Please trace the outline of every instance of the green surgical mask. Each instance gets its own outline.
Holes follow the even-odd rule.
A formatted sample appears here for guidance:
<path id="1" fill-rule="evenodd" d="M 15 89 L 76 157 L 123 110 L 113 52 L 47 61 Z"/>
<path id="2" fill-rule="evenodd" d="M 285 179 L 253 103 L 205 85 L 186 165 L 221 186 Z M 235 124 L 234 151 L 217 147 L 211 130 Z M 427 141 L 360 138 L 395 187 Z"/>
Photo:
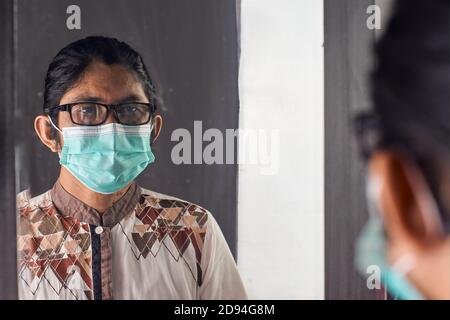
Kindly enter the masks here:
<path id="1" fill-rule="evenodd" d="M 392 265 L 388 264 L 386 259 L 384 231 L 381 219 L 377 217 L 371 217 L 362 232 L 357 242 L 356 251 L 356 265 L 362 275 L 366 275 L 369 266 L 376 266 L 380 269 L 381 275 L 381 282 L 394 299 L 407 300 L 422 300 L 423 296 L 421 294 L 408 279 L 406 275 L 412 268 L 415 263 L 413 257 L 406 255 L 402 256 L 396 263 Z"/>
<path id="2" fill-rule="evenodd" d="M 93 191 L 104 194 L 113 193 L 123 188 L 137 177 L 149 164 L 154 162 L 155 158 L 150 148 L 150 137 L 152 129 L 150 125 L 128 126 L 116 123 L 105 124 L 107 125 L 66 127 L 62 129 L 64 144 L 60 156 L 60 164 L 70 171 L 80 182 Z"/>
<path id="3" fill-rule="evenodd" d="M 387 290 L 395 299 L 406 300 L 421 300 L 425 298 L 422 295 L 407 278 L 407 274 L 411 271 L 415 264 L 414 257 L 407 254 L 404 255 L 393 264 L 389 264 L 387 260 L 385 247 L 386 245 L 385 234 L 383 224 L 377 204 L 377 183 L 373 180 L 368 183 L 367 194 L 368 207 L 370 214 L 370 218 L 364 227 L 356 243 L 355 265 L 363 276 L 367 276 L 368 267 L 373 266 L 377 266 L 381 273 L 381 282 Z"/>

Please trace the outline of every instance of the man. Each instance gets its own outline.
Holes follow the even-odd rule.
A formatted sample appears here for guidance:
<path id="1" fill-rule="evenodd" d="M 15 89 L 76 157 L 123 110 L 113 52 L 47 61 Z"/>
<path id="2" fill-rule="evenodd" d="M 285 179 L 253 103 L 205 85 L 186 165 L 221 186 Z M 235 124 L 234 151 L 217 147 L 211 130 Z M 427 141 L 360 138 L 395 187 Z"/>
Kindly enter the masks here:
<path id="1" fill-rule="evenodd" d="M 150 147 L 161 132 L 162 117 L 155 112 L 156 92 L 141 56 L 124 42 L 104 37 L 89 37 L 70 44 L 59 52 L 50 64 L 45 81 L 44 114 L 35 118 L 35 130 L 43 144 L 60 157 L 60 176 L 50 191 L 31 199 L 25 191 L 18 195 L 19 221 L 18 241 L 19 261 L 18 281 L 20 298 L 25 299 L 245 299 L 246 294 L 233 258 L 217 223 L 207 210 L 189 202 L 141 188 L 134 180 L 155 158 Z"/>
<path id="2" fill-rule="evenodd" d="M 374 110 L 371 114 L 358 117 L 357 126 L 362 150 L 368 165 L 368 192 L 369 206 L 372 210 L 371 218 L 361 235 L 357 248 L 357 263 L 362 273 L 366 276 L 368 271 L 373 272 L 378 267 L 381 272 L 381 281 L 394 299 L 450 299 L 450 55 L 450 2 L 446 0 L 398 0 L 392 18 L 385 33 L 376 48 L 377 65 L 372 76 Z"/>

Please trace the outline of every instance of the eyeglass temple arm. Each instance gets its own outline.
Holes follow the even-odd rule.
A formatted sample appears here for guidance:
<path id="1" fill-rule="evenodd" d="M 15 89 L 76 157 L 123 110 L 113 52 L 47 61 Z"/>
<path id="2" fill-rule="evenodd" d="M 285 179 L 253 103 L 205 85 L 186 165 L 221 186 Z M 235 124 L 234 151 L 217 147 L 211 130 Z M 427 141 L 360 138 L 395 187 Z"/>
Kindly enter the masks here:
<path id="1" fill-rule="evenodd" d="M 53 107 L 48 108 L 44 108 L 44 114 L 51 115 L 51 114 L 54 110 L 67 111 L 69 104 L 63 104 L 65 105 L 61 105 Z"/>

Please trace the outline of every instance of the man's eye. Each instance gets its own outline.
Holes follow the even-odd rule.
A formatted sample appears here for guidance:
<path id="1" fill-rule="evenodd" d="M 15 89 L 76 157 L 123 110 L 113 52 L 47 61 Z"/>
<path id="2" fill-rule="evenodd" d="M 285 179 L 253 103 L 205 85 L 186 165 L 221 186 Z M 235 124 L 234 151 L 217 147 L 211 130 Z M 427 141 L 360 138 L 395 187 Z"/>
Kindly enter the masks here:
<path id="1" fill-rule="evenodd" d="M 137 108 L 135 106 L 129 105 L 130 106 L 126 106 L 125 111 L 128 112 L 136 112 L 137 110 Z"/>
<path id="2" fill-rule="evenodd" d="M 96 108 L 93 106 L 89 106 L 81 108 L 80 112 L 86 115 L 89 115 L 97 113 L 96 112 Z"/>

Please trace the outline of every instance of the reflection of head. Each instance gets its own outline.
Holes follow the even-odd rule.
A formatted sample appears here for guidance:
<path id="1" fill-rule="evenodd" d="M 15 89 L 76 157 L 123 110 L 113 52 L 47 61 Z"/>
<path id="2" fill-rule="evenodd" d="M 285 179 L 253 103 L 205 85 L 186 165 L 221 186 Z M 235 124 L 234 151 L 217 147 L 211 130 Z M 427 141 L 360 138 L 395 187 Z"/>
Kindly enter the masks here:
<path id="1" fill-rule="evenodd" d="M 132 48 L 127 44 L 116 39 L 100 36 L 91 36 L 71 43 L 59 51 L 50 64 L 48 70 L 45 80 L 44 105 L 44 109 L 58 105 L 61 99 L 66 92 L 77 84 L 87 67 L 94 61 L 99 61 L 107 65 L 118 64 L 124 66 L 136 75 L 144 90 L 145 94 L 150 101 L 155 98 L 155 89 L 146 67 L 141 56 Z M 57 123 L 56 117 L 53 121 Z M 55 136 L 56 132 L 52 134 Z"/>
<path id="2" fill-rule="evenodd" d="M 359 261 L 374 261 L 383 266 L 382 277 L 389 291 L 402 298 L 412 298 L 422 295 L 428 298 L 450 298 L 450 98 L 450 2 L 446 0 L 398 0 L 392 18 L 385 33 L 376 47 L 376 66 L 372 74 L 372 94 L 374 109 L 372 113 L 358 118 L 357 127 L 363 153 L 369 160 L 369 191 L 370 207 L 380 214 L 374 216 L 372 228 L 377 226 L 377 216 L 382 218 L 381 232 L 372 232 L 369 223 L 360 239 L 368 247 L 376 248 L 371 254 L 358 249 Z"/>
<path id="3" fill-rule="evenodd" d="M 374 110 L 380 121 L 382 147 L 393 147 L 404 151 L 421 169 L 440 206 L 443 219 L 447 221 L 449 217 L 443 199 L 443 191 L 439 190 L 440 178 L 450 166 L 448 160 L 450 153 L 450 26 L 450 2 L 446 0 L 402 0 L 397 3 L 395 13 L 384 36 L 376 47 L 376 60 L 377 66 L 372 74 Z"/>

